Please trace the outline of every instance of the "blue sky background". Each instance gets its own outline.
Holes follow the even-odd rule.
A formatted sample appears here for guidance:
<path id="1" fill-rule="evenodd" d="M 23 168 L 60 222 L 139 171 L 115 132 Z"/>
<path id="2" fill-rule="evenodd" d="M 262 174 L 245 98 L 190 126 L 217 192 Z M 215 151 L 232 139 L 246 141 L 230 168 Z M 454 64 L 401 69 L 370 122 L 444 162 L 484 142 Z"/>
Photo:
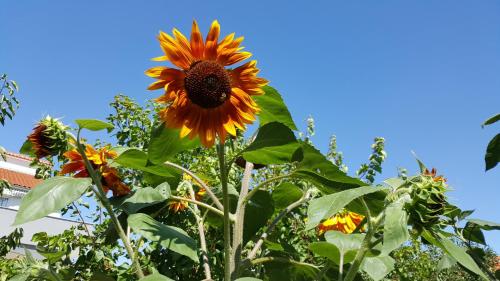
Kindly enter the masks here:
<path id="1" fill-rule="evenodd" d="M 483 157 L 487 143 L 499 130 L 499 125 L 481 129 L 480 125 L 486 118 L 500 111 L 500 2 L 495 0 L 473 1 L 318 1 L 312 2 L 292 1 L 197 1 L 40 1 L 2 1 L 0 8 L 0 72 L 5 72 L 19 83 L 21 106 L 16 117 L 0 130 L 0 144 L 12 151 L 17 151 L 36 121 L 46 114 L 63 117 L 66 124 L 77 118 L 105 118 L 110 111 L 108 104 L 117 93 L 124 93 L 142 102 L 157 96 L 160 92 L 147 92 L 146 87 L 152 80 L 143 74 L 144 70 L 156 64 L 148 59 L 161 55 L 156 36 L 159 30 L 170 31 L 174 26 L 189 34 L 192 19 L 197 19 L 204 33 L 213 19 L 219 19 L 223 35 L 233 32 L 245 36 L 243 45 L 254 54 L 265 78 L 282 93 L 296 121 L 303 129 L 308 114 L 316 119 L 317 134 L 313 140 L 325 152 L 331 134 L 338 135 L 338 142 L 352 173 L 368 158 L 373 137 L 378 136 L 386 137 L 388 156 L 381 179 L 397 175 L 397 167 L 406 167 L 412 173 L 418 169 L 410 150 L 414 150 L 428 166 L 434 166 L 447 177 L 454 191 L 449 193 L 451 200 L 464 209 L 477 209 L 472 217 L 500 222 L 500 167 L 485 173 Z M 500 252 L 500 232 L 491 232 L 486 235 L 491 246 Z"/>

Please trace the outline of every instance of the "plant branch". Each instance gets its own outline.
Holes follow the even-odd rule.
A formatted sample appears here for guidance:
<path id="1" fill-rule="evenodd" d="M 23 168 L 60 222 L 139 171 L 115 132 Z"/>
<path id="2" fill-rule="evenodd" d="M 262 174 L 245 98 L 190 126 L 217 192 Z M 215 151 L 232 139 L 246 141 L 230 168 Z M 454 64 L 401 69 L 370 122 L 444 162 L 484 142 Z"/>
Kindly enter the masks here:
<path id="1" fill-rule="evenodd" d="M 219 209 L 223 212 L 223 206 L 217 197 L 213 192 L 209 186 L 195 174 L 189 170 L 177 164 L 167 161 L 163 163 L 165 164 L 164 165 L 172 167 L 177 169 L 187 174 L 193 178 L 199 185 L 205 189 L 207 193 L 210 197 L 217 207 Z"/>
<path id="2" fill-rule="evenodd" d="M 246 196 L 244 200 L 245 204 L 246 203 L 254 196 L 257 191 L 269 184 L 273 182 L 278 181 L 285 178 L 291 177 L 291 174 L 285 174 L 287 175 L 282 175 L 271 178 L 262 182 L 252 189 Z"/>
<path id="3" fill-rule="evenodd" d="M 231 267 L 232 264 L 231 259 L 231 252 L 232 254 L 231 245 L 231 228 L 230 215 L 229 211 L 230 201 L 228 192 L 226 164 L 225 161 L 225 147 L 224 143 L 220 142 L 217 146 L 217 151 L 219 160 L 220 174 L 220 178 L 222 187 L 223 195 L 223 201 L 224 223 L 224 271 L 225 281 L 231 281 L 231 275 L 233 271 Z"/>
<path id="4" fill-rule="evenodd" d="M 241 260 L 241 256 L 243 245 L 243 232 L 245 212 L 246 203 L 245 198 L 248 194 L 252 171 L 254 166 L 254 164 L 247 161 L 245 165 L 245 168 L 242 181 L 240 194 L 238 200 L 236 211 L 236 220 L 234 225 L 233 234 L 233 242 L 232 246 L 233 250 L 232 254 L 234 255 L 231 260 L 232 260 L 234 270 L 232 278 L 235 279 L 238 277 L 239 271 L 239 265 Z"/>
<path id="5" fill-rule="evenodd" d="M 179 201 L 184 201 L 198 205 L 207 209 L 223 217 L 224 215 L 224 213 L 220 210 L 212 206 L 202 202 L 195 200 L 189 198 L 176 196 L 173 195 L 168 198 L 171 199 Z M 230 216 L 230 220 L 233 221 L 234 221 L 234 217 L 232 216 Z"/>
<path id="6" fill-rule="evenodd" d="M 204 270 L 205 276 L 205 280 L 212 280 L 208 256 L 206 241 L 205 231 L 204 226 L 204 219 L 200 216 L 200 212 L 197 204 L 193 204 L 193 213 L 195 217 L 197 223 L 200 240 L 201 253 L 202 257 L 202 262 Z M 195 193 L 193 189 L 191 184 L 188 184 L 188 188 L 190 196 L 193 201 L 196 201 Z"/>
<path id="7" fill-rule="evenodd" d="M 86 169 L 94 183 L 97 187 L 97 191 L 93 189 L 99 199 L 108 212 L 118 234 L 121 239 L 132 262 L 136 269 L 136 274 L 139 279 L 144 277 L 144 274 L 138 260 L 134 258 L 134 251 L 129 242 L 123 228 L 117 218 L 109 201 L 104 192 L 103 186 L 99 176 L 94 169 L 85 153 L 83 146 L 80 141 L 80 134 L 81 128 L 79 128 L 77 136 L 77 149 L 81 155 L 85 165 Z"/>
<path id="8" fill-rule="evenodd" d="M 244 263 L 250 261 L 255 258 L 256 254 L 263 244 L 263 243 L 268 236 L 274 229 L 280 220 L 294 209 L 311 199 L 312 190 L 310 188 L 300 199 L 286 207 L 285 209 L 280 212 L 272 222 L 267 229 L 262 235 L 246 258 Z"/>
<path id="9" fill-rule="evenodd" d="M 251 265 L 255 265 L 269 262 L 273 262 L 288 263 L 297 265 L 306 266 L 312 267 L 316 269 L 320 269 L 318 267 L 312 264 L 300 262 L 288 258 L 282 257 L 260 257 L 262 258 L 258 258 L 251 261 Z"/>
<path id="10" fill-rule="evenodd" d="M 95 237 L 91 235 L 90 230 L 89 230 L 87 225 L 84 220 L 82 215 L 78 208 L 74 202 L 72 202 L 72 204 L 79 216 L 86 231 L 88 236 L 92 239 L 94 247 L 95 247 Z"/>

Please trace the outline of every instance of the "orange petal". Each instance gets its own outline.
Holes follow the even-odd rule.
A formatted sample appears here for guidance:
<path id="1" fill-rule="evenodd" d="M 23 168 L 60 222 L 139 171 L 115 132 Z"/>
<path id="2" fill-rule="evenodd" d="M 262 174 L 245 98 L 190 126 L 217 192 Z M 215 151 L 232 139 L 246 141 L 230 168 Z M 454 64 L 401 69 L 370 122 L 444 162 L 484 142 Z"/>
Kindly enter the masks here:
<path id="1" fill-rule="evenodd" d="M 213 20 L 209 33 L 207 34 L 204 55 L 205 59 L 210 60 L 215 60 L 217 56 L 217 45 L 218 39 L 220 32 L 220 26 L 217 20 Z"/>
<path id="2" fill-rule="evenodd" d="M 190 42 L 191 51 L 194 58 L 194 59 L 199 60 L 203 59 L 204 53 L 204 49 L 205 49 L 203 40 L 202 35 L 200 31 L 196 21 L 193 21 Z"/>

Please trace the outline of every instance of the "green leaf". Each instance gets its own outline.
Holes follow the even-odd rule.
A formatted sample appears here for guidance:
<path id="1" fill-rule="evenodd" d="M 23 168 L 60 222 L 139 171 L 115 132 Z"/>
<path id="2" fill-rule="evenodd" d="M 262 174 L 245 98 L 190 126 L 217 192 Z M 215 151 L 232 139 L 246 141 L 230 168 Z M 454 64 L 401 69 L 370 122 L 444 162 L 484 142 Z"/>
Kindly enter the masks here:
<path id="1" fill-rule="evenodd" d="M 235 280 L 237 281 L 261 281 L 263 280 L 251 277 L 242 277 L 244 278 L 239 278 Z"/>
<path id="2" fill-rule="evenodd" d="M 350 188 L 362 186 L 367 184 L 358 179 L 348 176 L 311 145 L 303 143 L 301 149 L 297 150 L 292 160 L 299 162 L 296 169 L 293 173 L 294 176 L 307 180 L 315 184 L 324 194 L 329 194 Z"/>
<path id="3" fill-rule="evenodd" d="M 158 190 L 151 187 L 146 187 L 137 190 L 132 194 L 125 197 L 119 198 L 114 205 L 118 207 L 129 214 L 132 214 L 143 208 L 147 207 L 166 200 L 169 197 L 166 197 Z M 167 188 L 170 189 L 169 185 L 167 183 Z"/>
<path id="4" fill-rule="evenodd" d="M 406 212 L 403 207 L 404 207 L 404 200 L 399 200 L 390 204 L 387 208 L 385 212 L 384 232 L 383 239 L 383 253 L 388 254 L 399 247 L 401 245 L 409 239 L 409 234 L 407 225 L 408 221 L 408 217 Z"/>
<path id="5" fill-rule="evenodd" d="M 152 274 L 147 276 L 140 279 L 139 281 L 173 281 L 173 279 L 171 279 L 165 276 L 158 273 L 154 273 Z"/>
<path id="6" fill-rule="evenodd" d="M 36 220 L 58 211 L 79 198 L 87 189 L 91 184 L 91 178 L 54 177 L 44 181 L 31 190 L 22 200 L 13 225 L 17 225 Z"/>
<path id="7" fill-rule="evenodd" d="M 421 235 L 426 240 L 430 243 L 442 249 L 446 253 L 467 269 L 476 274 L 487 280 L 488 279 L 471 257 L 465 250 L 457 245 L 442 234 L 438 234 L 438 237 L 436 237 L 428 231 L 424 230 Z"/>
<path id="8" fill-rule="evenodd" d="M 274 202 L 276 209 L 279 210 L 283 209 L 294 202 L 298 201 L 303 195 L 302 190 L 294 184 L 287 182 L 285 182 L 275 187 L 272 193 L 272 198 Z"/>
<path id="9" fill-rule="evenodd" d="M 9 279 L 9 281 L 24 281 L 28 280 L 28 278 L 32 275 L 28 272 L 26 272 L 24 273 L 18 274 Z"/>
<path id="10" fill-rule="evenodd" d="M 360 188 L 351 189 L 324 196 L 313 200 L 309 204 L 307 213 L 308 217 L 308 220 L 306 224 L 306 229 L 311 229 L 317 226 L 321 221 L 330 217 L 342 210 L 348 204 L 355 199 L 368 194 L 384 190 L 384 188 L 374 187 L 370 186 L 358 187 Z"/>
<path id="11" fill-rule="evenodd" d="M 477 225 L 482 229 L 485 230 L 500 230 L 500 224 L 493 222 L 477 219 L 468 219 L 467 221 L 470 223 Z"/>
<path id="12" fill-rule="evenodd" d="M 355 257 L 357 251 L 360 247 L 365 235 L 363 234 L 345 234 L 341 232 L 337 231 L 327 231 L 325 234 L 325 238 L 328 242 L 319 242 L 311 243 L 309 247 L 311 251 L 317 255 L 325 257 L 329 259 L 338 265 L 343 264 L 347 264 L 353 261 Z"/>
<path id="13" fill-rule="evenodd" d="M 196 241 L 189 237 L 185 231 L 179 228 L 162 224 L 152 218 L 148 215 L 140 213 L 128 216 L 128 225 L 137 233 L 151 241 L 159 243 L 162 247 L 167 248 L 175 252 L 188 257 L 194 261 L 199 262 L 197 254 L 197 246 Z"/>
<path id="14" fill-rule="evenodd" d="M 266 191 L 261 190 L 256 192 L 249 202 L 247 204 L 245 212 L 244 225 L 244 231 L 243 236 L 244 244 L 254 237 L 254 235 L 258 232 L 260 228 L 264 226 L 274 213 L 274 204 L 271 195 Z"/>
<path id="15" fill-rule="evenodd" d="M 22 154 L 33 156 L 34 154 L 34 153 L 31 141 L 27 140 L 26 140 L 21 147 L 19 152 Z"/>
<path id="16" fill-rule="evenodd" d="M 485 121 L 482 125 L 483 128 L 484 126 L 492 124 L 500 120 L 500 113 L 496 115 L 491 117 Z"/>
<path id="17" fill-rule="evenodd" d="M 447 255 L 443 255 L 441 259 L 439 260 L 437 268 L 441 271 L 452 267 L 456 265 L 456 260 L 451 257 Z"/>
<path id="18" fill-rule="evenodd" d="M 487 171 L 495 167 L 500 160 L 500 134 L 497 134 L 488 144 L 485 156 L 486 170 Z"/>
<path id="19" fill-rule="evenodd" d="M 265 86 L 262 88 L 266 93 L 263 95 L 257 96 L 253 96 L 254 101 L 258 104 L 261 110 L 259 114 L 259 118 L 260 126 L 263 126 L 269 123 L 274 122 L 279 122 L 287 126 L 292 130 L 298 130 L 292 118 L 290 113 L 283 100 L 281 96 L 276 89 L 269 86 Z"/>
<path id="20" fill-rule="evenodd" d="M 113 163 L 116 163 L 124 167 L 130 168 L 146 172 L 163 177 L 170 178 L 175 178 L 179 175 L 178 171 L 164 165 L 148 165 L 148 157 L 146 153 L 138 149 L 130 148 L 122 153 L 115 159 Z"/>
<path id="21" fill-rule="evenodd" d="M 360 268 L 365 272 L 375 281 L 381 280 L 390 272 L 394 269 L 394 265 L 395 263 L 394 259 L 389 256 L 382 256 L 378 257 L 369 257 L 365 258 Z"/>
<path id="22" fill-rule="evenodd" d="M 249 162 L 268 165 L 269 164 L 282 164 L 290 162 L 294 153 L 299 147 L 298 143 L 293 132 L 289 128 L 282 124 L 277 122 L 273 122 L 265 125 L 260 128 L 256 138 L 243 152 L 243 157 Z"/>
<path id="23" fill-rule="evenodd" d="M 199 146 L 200 143 L 198 138 L 191 140 L 187 138 L 180 139 L 180 130 L 176 129 L 169 128 L 163 123 L 156 128 L 152 131 L 151 138 L 148 149 L 148 153 L 149 159 L 152 163 L 157 164 L 161 164 L 168 160 L 173 158 L 176 154 L 185 150 L 191 149 Z"/>
<path id="24" fill-rule="evenodd" d="M 114 128 L 115 127 L 111 124 L 100 120 L 94 119 L 77 119 L 79 120 L 75 120 L 75 122 L 79 127 L 80 128 L 87 129 L 93 131 L 98 131 L 102 130 L 107 129 L 108 132 L 111 132 Z"/>
<path id="25" fill-rule="evenodd" d="M 478 225 L 471 223 L 468 222 L 465 226 L 462 231 L 462 236 L 466 239 L 470 241 L 486 245 L 486 243 L 484 235 L 481 230 L 481 229 Z"/>

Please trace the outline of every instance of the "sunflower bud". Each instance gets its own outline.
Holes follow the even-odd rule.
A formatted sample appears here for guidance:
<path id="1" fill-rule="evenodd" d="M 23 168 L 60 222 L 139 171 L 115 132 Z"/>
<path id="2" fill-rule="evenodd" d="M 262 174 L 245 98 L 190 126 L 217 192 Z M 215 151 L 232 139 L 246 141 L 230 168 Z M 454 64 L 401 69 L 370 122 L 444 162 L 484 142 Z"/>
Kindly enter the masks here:
<path id="1" fill-rule="evenodd" d="M 407 207 L 409 215 L 409 219 L 413 226 L 419 229 L 429 228 L 439 223 L 440 217 L 444 214 L 447 203 L 445 194 L 446 190 L 446 181 L 442 176 L 436 177 L 434 169 L 434 173 L 425 172 L 421 175 L 415 177 L 410 180 L 411 184 L 410 193 L 411 201 Z"/>
<path id="2" fill-rule="evenodd" d="M 33 151 L 37 158 L 40 159 L 49 156 L 54 156 L 59 154 L 67 150 L 68 142 L 67 127 L 58 120 L 49 116 L 47 116 L 38 123 L 33 130 L 33 132 L 28 136 L 28 140 L 32 145 Z"/>

